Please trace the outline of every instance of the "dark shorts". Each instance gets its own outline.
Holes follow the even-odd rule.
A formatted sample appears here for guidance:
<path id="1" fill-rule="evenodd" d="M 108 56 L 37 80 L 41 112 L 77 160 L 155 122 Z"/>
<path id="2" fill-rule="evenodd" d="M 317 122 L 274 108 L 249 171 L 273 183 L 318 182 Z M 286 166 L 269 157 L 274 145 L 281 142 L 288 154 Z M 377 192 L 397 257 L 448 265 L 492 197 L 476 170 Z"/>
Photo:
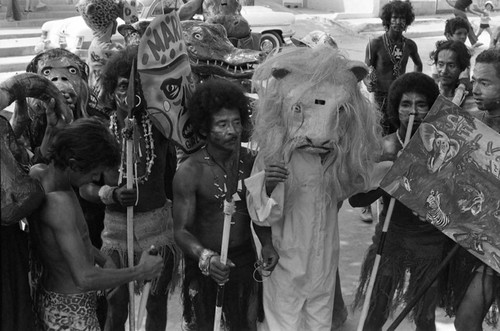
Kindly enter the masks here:
<path id="1" fill-rule="evenodd" d="M 224 287 L 223 312 L 223 321 L 227 330 L 238 331 L 254 330 L 258 320 L 262 321 L 263 312 L 261 291 L 262 291 L 261 283 L 257 282 L 253 277 L 260 277 L 258 272 L 254 273 L 254 264 L 257 258 L 251 240 L 247 244 L 229 249 L 228 257 L 237 266 L 231 269 L 229 280 Z M 213 330 L 213 324 L 217 291 L 217 285 L 211 277 L 202 275 L 198 267 L 198 262 L 186 257 L 185 264 L 185 273 L 183 285 L 183 299 L 184 311 L 183 315 L 185 324 L 183 330 L 195 330 L 200 331 Z"/>
<path id="2" fill-rule="evenodd" d="M 480 24 L 480 28 L 482 29 L 486 29 L 490 27 L 490 25 L 488 24 Z"/>

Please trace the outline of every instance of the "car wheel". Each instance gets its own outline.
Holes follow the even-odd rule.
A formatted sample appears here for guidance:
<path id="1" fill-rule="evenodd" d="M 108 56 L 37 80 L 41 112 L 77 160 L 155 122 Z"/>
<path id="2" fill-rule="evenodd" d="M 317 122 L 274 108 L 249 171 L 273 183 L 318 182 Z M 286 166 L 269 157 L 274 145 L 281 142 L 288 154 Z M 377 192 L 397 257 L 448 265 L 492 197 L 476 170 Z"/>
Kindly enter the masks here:
<path id="1" fill-rule="evenodd" d="M 268 53 L 269 53 L 274 49 L 282 46 L 282 42 L 281 38 L 278 33 L 274 32 L 264 32 L 261 37 L 260 40 L 260 48 L 263 52 Z"/>

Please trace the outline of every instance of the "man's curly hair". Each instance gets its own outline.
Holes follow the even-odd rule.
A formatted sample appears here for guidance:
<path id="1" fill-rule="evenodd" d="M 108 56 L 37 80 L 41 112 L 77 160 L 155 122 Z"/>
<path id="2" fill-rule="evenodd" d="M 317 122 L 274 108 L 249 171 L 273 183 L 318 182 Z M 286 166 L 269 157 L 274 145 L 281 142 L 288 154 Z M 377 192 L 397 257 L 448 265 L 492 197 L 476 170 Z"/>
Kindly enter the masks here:
<path id="1" fill-rule="evenodd" d="M 117 86 L 119 77 L 129 78 L 131 70 L 133 61 L 136 57 L 138 52 L 138 47 L 129 46 L 124 49 L 117 52 L 110 57 L 107 62 L 104 66 L 102 70 L 101 79 L 103 94 L 107 96 L 113 94 Z"/>
<path id="2" fill-rule="evenodd" d="M 206 133 L 210 131 L 210 127 L 212 122 L 212 116 L 223 108 L 230 109 L 237 109 L 240 115 L 242 127 L 247 131 L 249 127 L 249 115 L 248 100 L 240 86 L 225 79 L 209 79 L 198 85 L 188 101 L 187 107 L 195 132 L 202 134 L 202 130 Z"/>
<path id="3" fill-rule="evenodd" d="M 450 19 L 446 20 L 444 34 L 447 37 L 453 35 L 457 30 L 461 28 L 465 28 L 468 34 L 470 28 L 468 23 L 464 18 L 460 17 L 455 17 Z"/>
<path id="4" fill-rule="evenodd" d="M 396 127 L 400 127 L 399 112 L 399 104 L 404 93 L 417 93 L 425 96 L 429 108 L 433 105 L 439 94 L 439 89 L 437 85 L 431 77 L 425 74 L 417 72 L 413 72 L 400 75 L 391 85 L 388 94 L 388 103 L 387 112 L 388 118 Z"/>
<path id="5" fill-rule="evenodd" d="M 383 6 L 381 10 L 380 17 L 382 20 L 382 24 L 387 32 L 389 29 L 392 15 L 395 14 L 395 15 L 404 17 L 406 21 L 406 26 L 410 25 L 414 22 L 415 18 L 413 7 L 410 1 L 395 0 L 390 2 Z"/>

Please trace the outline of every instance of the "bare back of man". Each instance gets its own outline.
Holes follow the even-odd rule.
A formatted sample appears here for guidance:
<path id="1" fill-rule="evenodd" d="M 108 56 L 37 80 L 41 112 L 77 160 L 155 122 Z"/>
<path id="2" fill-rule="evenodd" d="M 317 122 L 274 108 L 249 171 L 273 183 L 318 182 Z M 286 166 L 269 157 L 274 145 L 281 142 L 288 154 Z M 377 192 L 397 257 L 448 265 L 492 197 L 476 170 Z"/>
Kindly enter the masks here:
<path id="1" fill-rule="evenodd" d="M 32 217 L 35 221 L 30 223 L 36 250 L 45 266 L 43 282 L 44 289 L 61 293 L 76 293 L 81 291 L 72 276 L 71 267 L 67 263 L 60 245 L 59 241 L 77 242 L 79 262 L 94 265 L 93 247 L 90 241 L 88 229 L 76 195 L 72 189 L 52 182 L 48 174 L 48 165 L 40 164 L 31 169 L 30 175 L 40 180 L 46 192 L 45 206 Z M 75 240 L 78 236 L 82 240 Z"/>

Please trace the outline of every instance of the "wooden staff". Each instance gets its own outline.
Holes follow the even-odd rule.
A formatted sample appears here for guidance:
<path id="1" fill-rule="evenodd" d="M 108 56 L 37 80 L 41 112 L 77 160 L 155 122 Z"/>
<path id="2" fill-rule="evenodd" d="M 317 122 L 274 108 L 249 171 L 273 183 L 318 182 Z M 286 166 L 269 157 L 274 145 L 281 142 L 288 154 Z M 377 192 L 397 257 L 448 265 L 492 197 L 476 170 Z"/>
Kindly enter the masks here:
<path id="1" fill-rule="evenodd" d="M 126 151 L 126 174 L 127 178 L 126 189 L 133 189 L 134 177 L 133 165 L 134 149 L 134 121 L 132 111 L 135 104 L 135 91 L 134 82 L 135 60 L 132 65 L 127 92 L 126 102 L 128 113 L 125 123 Z M 127 206 L 127 244 L 128 266 L 130 269 L 134 264 L 134 244 L 133 221 L 133 206 Z M 135 299 L 134 282 L 132 281 L 128 283 L 129 297 L 129 330 L 135 330 Z"/>
<path id="2" fill-rule="evenodd" d="M 364 302 L 362 311 L 358 325 L 357 331 L 362 331 L 367 317 L 370 304 L 370 301 L 374 286 L 379 266 L 387 232 L 391 219 L 396 199 L 393 197 L 391 197 L 386 217 L 384 221 L 381 237 L 379 242 L 377 251 L 372 271 L 370 277 L 370 281 L 367 290 L 366 296 Z M 404 149 L 410 140 L 412 128 L 414 123 L 415 113 L 411 112 L 410 116 L 403 147 Z"/>
<path id="3" fill-rule="evenodd" d="M 223 232 L 221 246 L 220 262 L 225 265 L 227 262 L 227 257 L 231 224 L 232 216 L 235 211 L 235 202 L 232 196 L 237 192 L 238 184 L 239 162 L 240 140 L 239 138 L 237 141 L 237 149 L 235 153 L 236 162 L 235 169 L 230 169 L 234 171 L 227 171 L 227 183 L 226 194 L 224 202 L 224 219 Z M 217 290 L 216 304 L 213 330 L 218 331 L 220 330 L 224 293 L 224 284 L 219 284 Z"/>

